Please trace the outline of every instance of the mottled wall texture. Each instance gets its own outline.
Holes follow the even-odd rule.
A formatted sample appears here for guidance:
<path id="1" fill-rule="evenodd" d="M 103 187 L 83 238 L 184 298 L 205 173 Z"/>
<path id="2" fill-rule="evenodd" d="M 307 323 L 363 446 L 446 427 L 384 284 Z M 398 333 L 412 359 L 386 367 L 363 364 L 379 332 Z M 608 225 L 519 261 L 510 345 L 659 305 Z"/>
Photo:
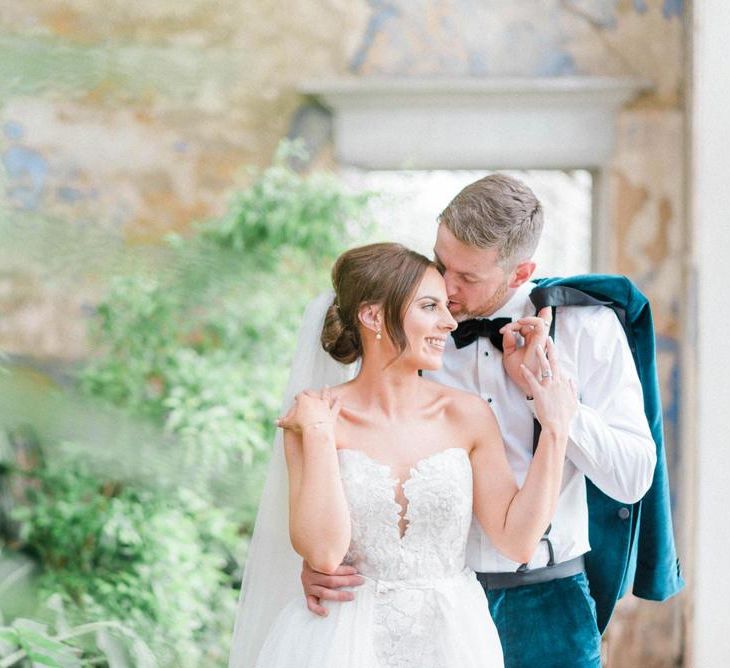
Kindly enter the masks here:
<path id="1" fill-rule="evenodd" d="M 71 291 L 51 289 L 37 265 L 17 263 L 14 248 L 31 248 L 34 231 L 51 224 L 79 239 L 101 234 L 107 247 L 153 243 L 171 230 L 183 231 L 195 220 L 222 212 L 230 189 L 246 181 L 244 165 L 267 165 L 279 140 L 285 136 L 302 136 L 313 150 L 315 164 L 332 165 L 330 122 L 327 113 L 295 93 L 300 81 L 341 76 L 511 76 L 634 75 L 648 80 L 654 88 L 621 112 L 618 121 L 618 141 L 606 189 L 611 218 L 609 267 L 635 278 L 654 303 L 672 480 L 679 481 L 685 452 L 678 442 L 682 390 L 680 317 L 683 313 L 685 227 L 684 8 L 682 0 L 327 0 L 284 3 L 267 0 L 200 0 L 144 2 L 77 0 L 26 0 L 0 4 L 0 187 L 4 192 L 2 216 L 11 222 L 0 245 L 0 350 L 71 360 L 86 354 L 80 306 L 94 295 L 93 284 Z M 623 603 L 607 635 L 608 663 L 623 668 L 679 665 L 683 656 L 683 597 L 662 606 L 630 599 Z M 674 489 L 682 553 L 687 549 L 682 488 Z"/>

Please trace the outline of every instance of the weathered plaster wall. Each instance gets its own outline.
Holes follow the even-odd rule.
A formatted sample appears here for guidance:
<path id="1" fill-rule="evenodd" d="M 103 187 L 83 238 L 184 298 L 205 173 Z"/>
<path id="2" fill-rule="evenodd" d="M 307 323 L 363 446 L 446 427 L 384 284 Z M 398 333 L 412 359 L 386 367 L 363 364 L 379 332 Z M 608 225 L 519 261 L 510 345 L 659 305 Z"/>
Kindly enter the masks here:
<path id="1" fill-rule="evenodd" d="M 12 204 L 70 218 L 90 215 L 96 220 L 120 229 L 131 239 L 145 238 L 186 225 L 190 219 L 221 209 L 221 191 L 230 186 L 242 164 L 267 164 L 278 139 L 286 133 L 298 100 L 292 88 L 301 77 L 343 73 L 354 36 L 365 18 L 354 3 L 332 1 L 303 4 L 195 1 L 150 3 L 32 2 L 6 3 L 0 11 L 0 44 L 5 104 L 0 111 L 4 135 L 3 152 Z"/>
<path id="2" fill-rule="evenodd" d="M 245 179 L 244 164 L 267 165 L 279 138 L 288 134 L 307 138 L 320 164 L 331 162 L 328 115 L 295 94 L 295 86 L 303 79 L 337 76 L 486 76 L 637 75 L 652 82 L 654 89 L 620 114 L 617 147 L 607 189 L 612 219 L 610 266 L 635 278 L 652 299 L 657 329 L 670 465 L 676 472 L 684 460 L 678 441 L 682 381 L 679 360 L 683 288 L 684 220 L 684 11 L 683 0 L 311 0 L 299 3 L 241 0 L 138 3 L 84 0 L 31 0 L 0 5 L 0 131 L 1 186 L 5 191 L 3 214 L 13 225 L 5 237 L 21 248 L 39 228 L 31 221 L 57 221 L 78 230 L 101 228 L 122 245 L 153 241 L 169 230 L 183 230 L 194 220 L 221 212 L 230 189 Z M 0 349 L 72 358 L 85 354 L 80 302 L 93 296 L 93 286 L 54 297 L 29 264 L 21 266 L 6 252 L 0 274 Z M 629 599 L 621 608 L 608 634 L 611 666 L 675 666 L 683 650 L 679 602 L 658 606 Z M 682 518 L 682 490 L 674 488 L 677 513 Z"/>
<path id="3" fill-rule="evenodd" d="M 27 252 L 38 245 L 38 234 L 51 234 L 67 254 L 67 266 L 84 260 L 61 243 L 63 224 L 72 236 L 94 227 L 109 233 L 97 252 L 105 252 L 109 246 L 153 242 L 169 231 L 184 230 L 192 221 L 222 212 L 230 189 L 246 179 L 245 165 L 267 165 L 280 138 L 286 135 L 300 101 L 294 89 L 299 78 L 343 74 L 368 17 L 363 3 L 334 0 L 298 3 L 196 0 L 148 3 L 36 0 L 20 3 L 0 3 L 0 186 L 3 192 L 0 211 L 0 349 L 70 359 L 83 356 L 87 350 L 80 308 L 84 298 L 93 298 L 94 286 L 76 284 L 76 294 L 53 299 L 53 280 L 39 281 L 38 265 L 44 266 L 49 244 L 43 243 L 43 256 Z M 27 298 L 16 299 L 19 289 Z"/>

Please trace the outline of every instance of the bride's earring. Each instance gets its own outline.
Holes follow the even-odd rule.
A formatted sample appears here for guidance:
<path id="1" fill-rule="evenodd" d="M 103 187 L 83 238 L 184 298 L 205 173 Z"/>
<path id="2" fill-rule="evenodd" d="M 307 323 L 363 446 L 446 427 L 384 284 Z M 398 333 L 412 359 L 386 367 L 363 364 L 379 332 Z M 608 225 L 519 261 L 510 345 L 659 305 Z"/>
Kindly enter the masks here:
<path id="1" fill-rule="evenodd" d="M 376 332 L 376 337 L 375 335 L 376 340 L 380 341 L 382 338 L 381 330 L 379 328 Z"/>

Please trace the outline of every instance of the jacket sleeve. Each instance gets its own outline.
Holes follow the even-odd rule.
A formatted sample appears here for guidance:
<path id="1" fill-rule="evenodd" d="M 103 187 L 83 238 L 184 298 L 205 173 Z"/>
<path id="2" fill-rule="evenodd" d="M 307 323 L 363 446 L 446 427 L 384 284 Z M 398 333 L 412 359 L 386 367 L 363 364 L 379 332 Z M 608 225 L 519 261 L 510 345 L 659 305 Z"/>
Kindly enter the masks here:
<path id="1" fill-rule="evenodd" d="M 570 426 L 567 456 L 604 494 L 623 503 L 633 503 L 641 499 L 651 485 L 656 461 L 656 448 L 644 413 L 642 388 L 624 332 L 616 316 L 610 309 L 600 307 L 585 309 L 572 307 L 571 312 L 589 311 L 588 316 L 565 324 L 574 326 L 574 346 L 579 396 L 579 409 Z M 562 316 L 558 313 L 558 325 Z"/>

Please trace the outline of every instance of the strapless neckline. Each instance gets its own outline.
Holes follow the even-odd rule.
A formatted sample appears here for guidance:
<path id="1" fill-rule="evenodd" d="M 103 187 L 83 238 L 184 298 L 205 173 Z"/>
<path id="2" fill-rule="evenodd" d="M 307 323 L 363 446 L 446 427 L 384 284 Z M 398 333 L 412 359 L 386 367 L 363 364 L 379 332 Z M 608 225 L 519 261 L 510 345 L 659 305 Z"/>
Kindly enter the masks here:
<path id="1" fill-rule="evenodd" d="M 452 447 L 436 452 L 421 458 L 409 467 L 409 476 L 403 481 L 393 475 L 393 467 L 389 464 L 383 463 L 375 459 L 363 451 L 351 448 L 342 448 L 338 450 L 338 454 L 346 452 L 360 457 L 371 466 L 384 474 L 392 490 L 392 501 L 397 519 L 395 528 L 400 544 L 404 542 L 408 536 L 411 523 L 410 509 L 412 500 L 408 492 L 409 486 L 425 465 L 431 464 L 438 458 L 460 451 L 464 454 L 468 463 L 471 463 L 468 454 L 464 448 Z M 397 498 L 397 488 L 399 484 L 406 503 L 402 505 Z M 401 532 L 401 522 L 405 523 Z"/>
<path id="2" fill-rule="evenodd" d="M 436 452 L 419 459 L 409 467 L 410 475 L 404 482 L 392 475 L 392 465 L 380 461 L 372 457 L 362 450 L 351 448 L 342 448 L 338 449 L 338 456 L 342 453 L 350 453 L 361 456 L 366 459 L 371 463 L 388 471 L 389 478 L 396 482 L 407 483 L 418 470 L 426 463 L 438 457 L 454 451 L 461 451 L 468 457 L 468 453 L 464 448 L 456 447 L 451 447 Z"/>

